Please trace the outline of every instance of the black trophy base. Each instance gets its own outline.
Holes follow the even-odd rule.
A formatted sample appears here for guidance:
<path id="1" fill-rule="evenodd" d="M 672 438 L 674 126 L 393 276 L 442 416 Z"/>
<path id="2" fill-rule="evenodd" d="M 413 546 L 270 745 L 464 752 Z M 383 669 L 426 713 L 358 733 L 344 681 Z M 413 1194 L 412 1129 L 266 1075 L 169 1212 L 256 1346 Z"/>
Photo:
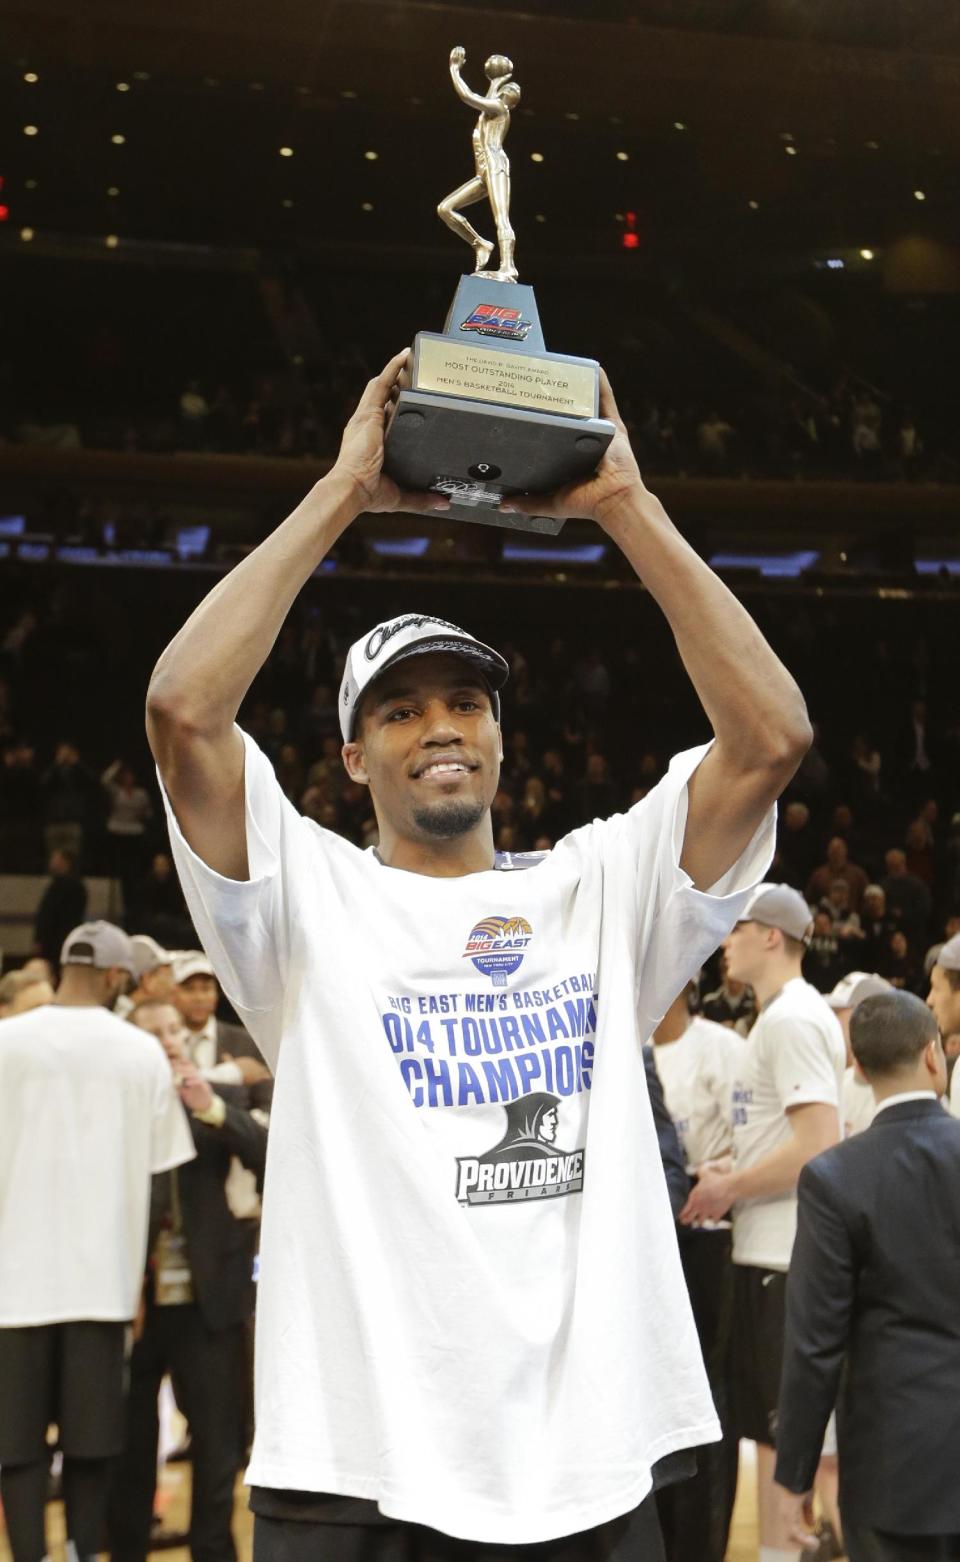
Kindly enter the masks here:
<path id="1" fill-rule="evenodd" d="M 546 495 L 593 474 L 615 431 L 612 423 L 598 416 L 599 370 L 595 361 L 546 351 L 533 290 L 528 285 L 502 282 L 479 274 L 461 278 L 443 333 L 420 332 L 414 343 L 413 361 L 390 412 L 385 439 L 384 469 L 404 490 L 447 495 L 452 519 L 556 536 L 564 522 L 546 516 L 505 514 L 500 507 L 516 495 Z"/>
<path id="2" fill-rule="evenodd" d="M 499 506 L 514 494 L 550 493 L 593 472 L 612 435 L 611 425 L 603 419 L 581 419 L 412 390 L 400 391 L 389 433 L 389 473 L 405 490 L 445 493 L 450 499 L 449 515 L 456 519 L 556 536 L 563 524 L 563 519 L 502 513 Z"/>

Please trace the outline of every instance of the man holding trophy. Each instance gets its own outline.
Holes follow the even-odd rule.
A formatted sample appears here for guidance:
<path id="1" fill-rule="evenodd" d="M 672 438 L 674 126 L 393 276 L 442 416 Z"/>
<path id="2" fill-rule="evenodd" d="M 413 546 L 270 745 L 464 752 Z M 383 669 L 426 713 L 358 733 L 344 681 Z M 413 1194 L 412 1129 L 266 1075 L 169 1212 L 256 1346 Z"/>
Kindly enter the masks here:
<path id="1" fill-rule="evenodd" d="M 502 756 L 500 696 L 509 669 L 500 654 L 453 623 L 413 612 L 374 627 L 349 649 L 339 701 L 344 763 L 352 779 L 370 788 L 380 845 L 365 852 L 299 816 L 236 716 L 299 591 L 349 524 L 363 511 L 448 510 L 443 493 L 406 491 L 384 469 L 384 427 L 409 356 L 401 352 L 368 385 L 345 431 L 338 460 L 281 526 L 210 592 L 160 658 L 147 695 L 148 732 L 165 790 L 174 853 L 191 914 L 224 989 L 277 1075 L 264 1202 L 257 1332 L 257 1428 L 250 1468 L 256 1562 L 446 1562 L 528 1556 L 532 1562 L 662 1562 L 652 1487 L 688 1470 L 685 1451 L 719 1436 L 683 1280 L 646 1089 L 642 1047 L 671 1001 L 735 922 L 773 854 L 773 804 L 806 750 L 810 732 L 801 695 L 743 608 L 680 536 L 642 480 L 608 382 L 601 380 L 598 408 L 610 438 L 598 459 L 550 493 L 508 493 L 514 519 L 588 517 L 619 545 L 663 611 L 714 733 L 713 743 L 677 756 L 661 784 L 630 811 L 576 830 L 550 852 L 518 859 L 495 854 L 490 813 Z"/>

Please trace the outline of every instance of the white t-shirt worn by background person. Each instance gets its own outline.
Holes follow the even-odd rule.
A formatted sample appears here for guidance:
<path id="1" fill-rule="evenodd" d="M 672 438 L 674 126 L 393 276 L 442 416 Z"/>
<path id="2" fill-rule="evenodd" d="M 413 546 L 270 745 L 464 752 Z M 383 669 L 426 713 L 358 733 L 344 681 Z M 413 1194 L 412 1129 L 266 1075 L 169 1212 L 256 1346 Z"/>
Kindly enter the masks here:
<path id="1" fill-rule="evenodd" d="M 734 1144 L 737 1169 L 751 1167 L 793 1138 L 787 1112 L 793 1107 L 817 1103 L 832 1105 L 840 1112 L 846 1051 L 842 1028 L 832 1009 L 812 985 L 799 977 L 790 980 L 762 1009 L 748 1037 L 734 1088 Z M 733 1260 L 737 1263 L 786 1272 L 789 1266 L 798 1221 L 796 1189 L 782 1194 L 742 1200 L 734 1208 Z"/>
<path id="2" fill-rule="evenodd" d="M 655 1064 L 664 1089 L 666 1105 L 675 1123 L 688 1170 L 694 1171 L 708 1161 L 732 1153 L 733 1090 L 746 1044 L 735 1030 L 695 1015 L 682 1036 L 671 1042 L 657 1043 L 654 1049 Z"/>
<path id="3" fill-rule="evenodd" d="M 280 789 L 268 760 L 246 737 L 248 882 L 226 881 L 187 847 L 169 808 L 174 855 L 191 914 L 221 984 L 276 1074 L 263 1218 L 256 1352 L 256 1437 L 247 1479 L 253 1486 L 346 1494 L 375 1500 L 385 1514 L 475 1541 L 525 1543 L 576 1533 L 635 1507 L 649 1492 L 654 1461 L 719 1435 L 684 1285 L 644 1076 L 642 1044 L 678 992 L 732 925 L 771 857 L 774 811 L 713 894 L 698 893 L 678 865 L 686 814 L 686 783 L 706 749 L 679 755 L 665 780 L 629 813 L 574 831 L 530 870 L 438 878 L 392 868 L 298 814 Z"/>
<path id="4" fill-rule="evenodd" d="M 142 1287 L 147 1246 L 151 1175 L 190 1161 L 196 1154 L 187 1118 L 173 1086 L 170 1066 L 157 1039 L 101 1007 L 47 1005 L 0 1022 L 0 1328 L 77 1321 L 124 1322 L 135 1317 Z"/>

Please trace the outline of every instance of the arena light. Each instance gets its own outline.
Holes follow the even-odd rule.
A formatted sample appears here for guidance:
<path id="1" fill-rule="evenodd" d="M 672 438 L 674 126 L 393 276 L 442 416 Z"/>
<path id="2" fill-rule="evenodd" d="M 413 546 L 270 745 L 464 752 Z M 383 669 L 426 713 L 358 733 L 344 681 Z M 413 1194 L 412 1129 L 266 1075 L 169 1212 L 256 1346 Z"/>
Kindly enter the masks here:
<path id="1" fill-rule="evenodd" d="M 36 190 L 38 187 L 38 180 L 31 178 L 25 181 L 25 188 L 29 190 Z"/>
<path id="2" fill-rule="evenodd" d="M 366 213 L 371 213 L 374 209 L 373 203 L 369 201 L 364 201 L 361 205 L 361 210 Z"/>
<path id="3" fill-rule="evenodd" d="M 845 263 L 843 259 L 839 257 L 828 257 L 825 262 L 826 269 L 833 270 L 840 270 L 845 269 Z"/>
<path id="4" fill-rule="evenodd" d="M 379 153 L 375 150 L 369 149 L 364 152 L 364 159 L 372 162 L 379 160 Z"/>
<path id="5" fill-rule="evenodd" d="M 30 84 L 35 84 L 39 81 L 39 77 L 37 73 L 32 71 L 28 71 L 23 74 L 23 82 Z"/>
<path id="6" fill-rule="evenodd" d="M 917 558 L 915 562 L 915 569 L 918 574 L 925 576 L 937 576 L 945 572 L 951 576 L 960 575 L 960 558 L 939 559 Z"/>
<path id="7" fill-rule="evenodd" d="M 120 146 L 126 144 L 126 136 L 120 133 L 115 133 L 110 137 L 112 145 Z"/>
<path id="8" fill-rule="evenodd" d="M 535 221 L 542 224 L 547 221 L 546 215 L 542 213 L 535 213 Z"/>
<path id="9" fill-rule="evenodd" d="M 294 201 L 289 198 L 284 198 L 281 204 L 284 209 L 292 209 L 294 205 Z"/>
<path id="10" fill-rule="evenodd" d="M 760 203 L 755 199 L 750 199 L 748 202 L 748 208 L 753 211 L 756 211 L 760 209 Z"/>
<path id="11" fill-rule="evenodd" d="M 795 145 L 789 143 L 784 146 L 785 154 L 789 156 L 797 156 L 797 149 Z"/>
<path id="12" fill-rule="evenodd" d="M 7 205 L 0 203 L 0 224 L 9 220 L 10 212 L 9 208 Z"/>
<path id="13" fill-rule="evenodd" d="M 109 249 L 114 249 L 118 247 L 119 240 L 117 235 L 113 234 L 108 234 L 105 239 L 105 246 Z"/>
<path id="14" fill-rule="evenodd" d="M 115 90 L 121 93 L 126 93 L 131 90 L 130 83 L 123 81 L 118 81 L 115 85 Z"/>
<path id="15" fill-rule="evenodd" d="M 25 227 L 20 230 L 20 237 L 21 241 L 29 243 L 34 239 L 35 233 L 34 229 L 30 227 Z"/>
<path id="16" fill-rule="evenodd" d="M 629 160 L 629 153 L 625 151 L 617 151 L 615 155 L 618 161 L 625 162 Z"/>
<path id="17" fill-rule="evenodd" d="M 289 158 L 294 155 L 294 148 L 287 146 L 281 146 L 278 150 L 280 157 Z"/>
<path id="18" fill-rule="evenodd" d="M 349 89 L 342 89 L 340 93 L 340 97 L 345 100 L 355 100 L 359 97 L 356 91 Z"/>
<path id="19" fill-rule="evenodd" d="M 921 202 L 926 201 L 926 192 L 920 189 L 915 189 L 913 192 L 913 196 L 916 201 Z"/>
<path id="20" fill-rule="evenodd" d="M 111 186 L 107 188 L 106 193 L 108 197 L 114 198 L 119 196 L 120 192 L 119 187 Z"/>
<path id="21" fill-rule="evenodd" d="M 530 154 L 531 161 L 539 164 L 544 162 L 544 155 L 540 152 L 534 152 Z"/>
<path id="22" fill-rule="evenodd" d="M 370 546 L 375 555 L 386 558 L 423 558 L 430 547 L 430 538 L 413 536 L 408 537 L 372 540 Z"/>
<path id="23" fill-rule="evenodd" d="M 861 248 L 858 253 L 862 259 L 866 261 L 872 261 L 875 257 L 875 251 L 869 248 Z"/>
<path id="24" fill-rule="evenodd" d="M 504 542 L 502 546 L 502 558 L 504 562 L 543 564 L 599 564 L 607 554 L 607 544 L 600 543 L 578 544 L 566 546 L 536 545 Z"/>
<path id="25" fill-rule="evenodd" d="M 749 569 L 757 571 L 766 578 L 796 578 L 816 565 L 821 557 L 820 551 L 811 549 L 785 553 L 773 553 L 765 554 L 735 551 L 719 552 L 710 557 L 709 563 L 712 569 Z"/>
<path id="26" fill-rule="evenodd" d="M 28 124 L 23 127 L 23 134 L 28 137 L 34 137 L 39 134 L 39 129 L 36 125 Z"/>
<path id="27" fill-rule="evenodd" d="M 673 128 L 678 131 L 684 131 L 688 128 L 686 123 L 679 120 L 673 121 Z"/>

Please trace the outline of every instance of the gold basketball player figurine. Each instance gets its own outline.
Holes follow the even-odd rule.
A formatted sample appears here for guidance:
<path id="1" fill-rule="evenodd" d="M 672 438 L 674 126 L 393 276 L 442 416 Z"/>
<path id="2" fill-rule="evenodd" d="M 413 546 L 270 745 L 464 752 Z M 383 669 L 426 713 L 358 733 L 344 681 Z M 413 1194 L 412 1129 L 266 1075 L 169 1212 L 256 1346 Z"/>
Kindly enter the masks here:
<path id="1" fill-rule="evenodd" d="M 462 101 L 478 111 L 479 117 L 472 135 L 476 172 L 473 178 L 446 197 L 438 206 L 438 215 L 447 226 L 472 246 L 476 257 L 475 272 L 497 281 L 516 282 L 517 276 L 514 255 L 515 236 L 510 223 L 510 164 L 502 145 L 509 130 L 511 111 L 520 103 L 520 86 L 512 80 L 513 64 L 506 56 L 493 55 L 485 62 L 484 71 L 490 85 L 485 97 L 473 92 L 462 79 L 461 70 L 466 57 L 464 48 L 457 46 L 450 53 L 450 70 L 454 88 Z M 488 199 L 495 225 L 499 252 L 499 269 L 493 272 L 487 269 L 495 245 L 480 235 L 461 213 L 462 209 L 481 201 L 485 195 Z"/>

